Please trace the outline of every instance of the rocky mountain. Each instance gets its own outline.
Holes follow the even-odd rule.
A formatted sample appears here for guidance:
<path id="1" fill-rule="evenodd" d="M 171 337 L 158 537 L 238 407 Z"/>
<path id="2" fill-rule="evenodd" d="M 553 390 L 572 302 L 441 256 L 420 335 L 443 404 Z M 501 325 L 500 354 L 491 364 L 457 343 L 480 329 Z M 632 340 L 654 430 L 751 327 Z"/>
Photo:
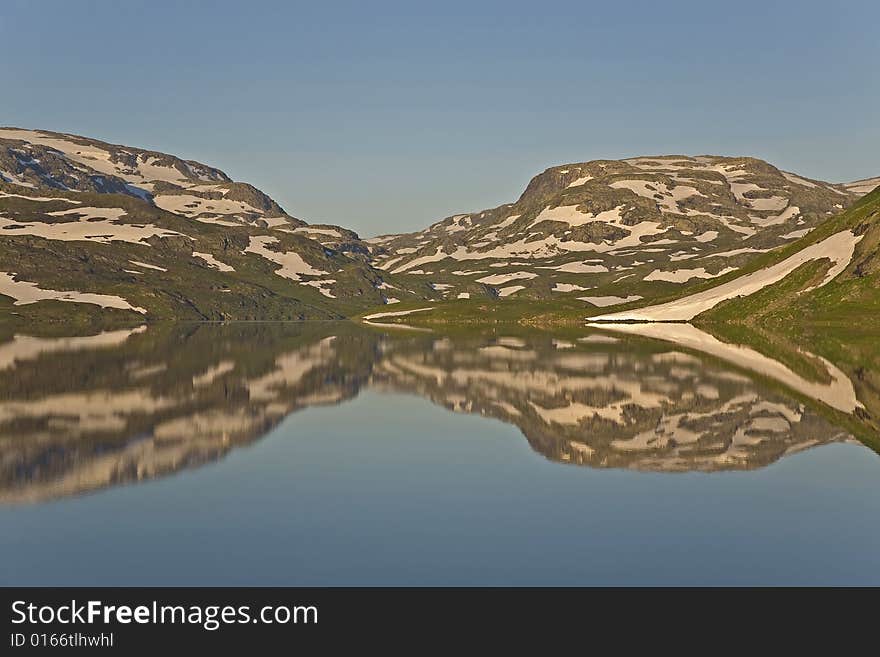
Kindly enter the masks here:
<path id="1" fill-rule="evenodd" d="M 386 333 L 337 322 L 261 323 L 176 323 L 118 329 L 79 337 L 0 334 L 0 504 L 50 499 L 162 476 L 213 461 L 264 436 L 290 414 L 312 406 L 341 403 L 368 389 L 420 395 L 454 412 L 483 415 L 517 426 L 537 453 L 553 461 L 599 468 L 626 468 L 667 472 L 736 470 L 760 468 L 803 449 L 853 439 L 809 404 L 792 396 L 791 390 L 836 391 L 849 381 L 827 383 L 806 378 L 778 365 L 737 354 L 732 365 L 722 357 L 672 343 L 594 329 L 569 330 L 564 335 L 538 331 L 458 336 L 399 331 Z"/>
<path id="2" fill-rule="evenodd" d="M 376 267 L 397 276 L 426 281 L 446 299 L 513 297 L 519 299 L 580 301 L 586 310 L 678 294 L 685 289 L 739 270 L 756 257 L 796 241 L 867 193 L 880 179 L 838 185 L 805 178 L 752 158 L 661 156 L 612 161 L 603 160 L 552 167 L 533 179 L 517 202 L 476 213 L 454 215 L 416 233 L 371 239 Z"/>
<path id="3" fill-rule="evenodd" d="M 367 247 L 354 232 L 336 226 L 310 225 L 287 214 L 275 201 L 250 184 L 233 181 L 219 169 L 169 155 L 60 133 L 4 128 L 0 130 L 0 308 L 18 316 L 71 318 L 100 314 L 147 318 L 234 319 L 290 319 L 343 317 L 361 309 L 416 296 L 389 281 L 392 277 L 370 266 Z"/>

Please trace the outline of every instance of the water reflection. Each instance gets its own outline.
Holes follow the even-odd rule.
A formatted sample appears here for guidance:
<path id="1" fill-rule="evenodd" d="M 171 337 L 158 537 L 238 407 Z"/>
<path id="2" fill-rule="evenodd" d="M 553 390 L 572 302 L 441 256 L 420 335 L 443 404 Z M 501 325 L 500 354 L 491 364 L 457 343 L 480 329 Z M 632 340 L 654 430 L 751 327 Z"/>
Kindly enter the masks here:
<path id="1" fill-rule="evenodd" d="M 363 329 L 347 323 L 175 324 L 109 331 L 88 337 L 41 338 L 15 335 L 0 344 L 0 503 L 41 501 L 163 475 L 215 460 L 234 448 L 258 440 L 292 412 L 316 405 L 339 404 L 366 389 L 419 395 L 456 412 L 481 414 L 518 426 L 534 450 L 551 460 L 595 467 L 661 471 L 711 471 L 759 468 L 805 448 L 854 439 L 802 399 L 807 392 L 831 387 L 835 396 L 820 401 L 849 403 L 850 382 L 836 368 L 811 387 L 794 385 L 793 393 L 745 369 L 738 369 L 686 342 L 663 342 L 636 335 L 591 329 L 554 336 L 546 332 L 449 336 L 426 333 Z"/>

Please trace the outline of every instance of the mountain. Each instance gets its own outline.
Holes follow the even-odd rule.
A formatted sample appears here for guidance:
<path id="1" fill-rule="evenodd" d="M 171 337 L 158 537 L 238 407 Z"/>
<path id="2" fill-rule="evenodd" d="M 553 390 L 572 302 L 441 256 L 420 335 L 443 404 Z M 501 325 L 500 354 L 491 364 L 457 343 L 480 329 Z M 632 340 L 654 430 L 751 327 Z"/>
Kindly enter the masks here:
<path id="1" fill-rule="evenodd" d="M 19 320 L 170 319 L 335 319 L 360 315 L 385 305 L 429 302 L 455 310 L 469 304 L 439 302 L 472 299 L 478 304 L 503 299 L 587 313 L 678 297 L 714 281 L 724 281 L 809 234 L 869 191 L 880 178 L 835 184 L 800 177 L 757 159 L 675 155 L 596 161 L 552 167 L 534 178 L 516 202 L 481 212 L 451 216 L 419 232 L 362 240 L 355 232 L 335 225 L 311 225 L 287 213 L 277 202 L 251 184 L 234 181 L 218 168 L 167 154 L 49 131 L 0 128 L 0 316 Z M 493 311 L 516 304 L 493 304 Z"/>
<path id="2" fill-rule="evenodd" d="M 0 127 L 0 309 L 24 318 L 112 316 L 153 319 L 280 319 L 337 318 L 370 307 L 414 296 L 388 280 L 394 278 L 370 266 L 368 246 L 352 231 L 330 225 L 311 225 L 286 213 L 274 200 L 250 184 L 233 181 L 219 169 L 170 155 L 67 134 Z"/>
<path id="3" fill-rule="evenodd" d="M 870 179 L 842 185 L 804 178 L 753 158 L 675 155 L 598 161 L 552 167 L 534 178 L 516 202 L 485 211 L 452 216 L 416 233 L 384 236 L 367 241 L 374 247 L 374 263 L 382 270 L 412 281 L 425 280 L 446 299 L 511 297 L 520 299 L 578 301 L 584 310 L 667 296 L 739 269 L 759 255 L 778 249 L 800 238 L 853 203 L 873 185 Z"/>

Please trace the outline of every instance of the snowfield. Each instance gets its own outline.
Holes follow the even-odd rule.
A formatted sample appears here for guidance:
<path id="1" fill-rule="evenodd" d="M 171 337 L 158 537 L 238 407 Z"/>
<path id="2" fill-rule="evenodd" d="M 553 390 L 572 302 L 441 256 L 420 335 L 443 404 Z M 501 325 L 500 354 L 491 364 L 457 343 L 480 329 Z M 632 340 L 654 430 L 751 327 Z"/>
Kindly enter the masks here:
<path id="1" fill-rule="evenodd" d="M 146 309 L 133 306 L 126 300 L 118 296 L 87 293 L 75 291 L 60 291 L 39 288 L 37 283 L 25 281 L 15 281 L 13 273 L 0 272 L 0 294 L 16 299 L 13 305 L 26 305 L 45 300 L 56 300 L 67 302 L 84 303 L 98 305 L 105 308 L 116 308 L 126 310 L 132 310 L 146 315 Z"/>

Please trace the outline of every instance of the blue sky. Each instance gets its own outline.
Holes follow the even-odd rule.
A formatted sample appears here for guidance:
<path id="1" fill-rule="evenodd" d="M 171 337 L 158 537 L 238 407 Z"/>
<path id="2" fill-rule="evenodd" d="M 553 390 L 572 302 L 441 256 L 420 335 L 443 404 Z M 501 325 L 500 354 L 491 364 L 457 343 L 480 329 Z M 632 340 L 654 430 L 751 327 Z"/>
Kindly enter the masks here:
<path id="1" fill-rule="evenodd" d="M 880 7 L 878 2 L 565 2 L 306 2 L 80 2 L 5 0 L 0 7 L 0 124 L 71 132 L 172 153 L 211 164 L 266 191 L 297 217 L 349 226 L 364 235 L 418 228 L 455 212 L 481 209 L 516 199 L 531 176 L 552 165 L 594 159 L 665 153 L 753 155 L 808 176 L 835 181 L 880 175 L 880 41 L 877 37 Z"/>

